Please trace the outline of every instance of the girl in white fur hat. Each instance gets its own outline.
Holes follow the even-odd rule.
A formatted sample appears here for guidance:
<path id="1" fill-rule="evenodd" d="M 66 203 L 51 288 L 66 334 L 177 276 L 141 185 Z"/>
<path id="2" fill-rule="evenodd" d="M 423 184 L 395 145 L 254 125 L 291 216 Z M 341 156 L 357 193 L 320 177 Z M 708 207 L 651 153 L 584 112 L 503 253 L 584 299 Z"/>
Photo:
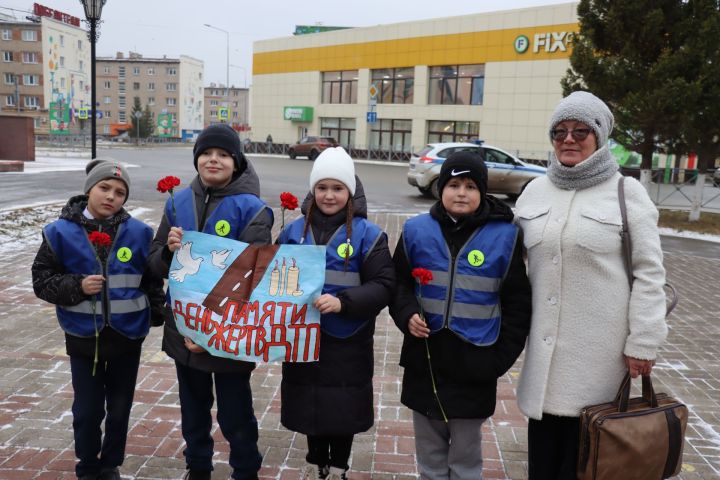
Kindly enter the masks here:
<path id="1" fill-rule="evenodd" d="M 355 175 L 353 160 L 341 147 L 325 149 L 315 161 L 310 177 L 310 194 L 302 206 L 304 216 L 287 225 L 276 243 L 290 244 L 326 245 L 326 275 L 322 294 L 313 304 L 321 313 L 320 361 L 311 363 L 284 363 L 283 368 L 281 422 L 288 429 L 307 435 L 308 451 L 300 479 L 306 480 L 340 480 L 346 478 L 354 435 L 368 430 L 373 424 L 373 338 L 376 316 L 389 302 L 394 281 L 394 271 L 385 233 L 376 225 L 367 220 L 367 207 L 362 185 Z"/>

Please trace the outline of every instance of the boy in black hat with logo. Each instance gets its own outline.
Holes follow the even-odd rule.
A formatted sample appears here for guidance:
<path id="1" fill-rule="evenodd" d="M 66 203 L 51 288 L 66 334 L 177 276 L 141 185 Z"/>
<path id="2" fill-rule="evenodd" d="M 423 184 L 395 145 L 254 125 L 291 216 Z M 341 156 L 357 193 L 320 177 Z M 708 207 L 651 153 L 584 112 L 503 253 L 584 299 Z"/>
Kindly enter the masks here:
<path id="1" fill-rule="evenodd" d="M 85 194 L 70 198 L 58 219 L 44 228 L 42 244 L 32 265 L 33 288 L 38 297 L 55 305 L 59 323 L 65 333 L 66 350 L 69 355 L 74 395 L 72 408 L 75 451 L 78 461 L 75 468 L 78 478 L 84 480 L 120 480 L 118 467 L 123 463 L 128 426 L 143 341 L 151 324 L 151 313 L 161 318 L 163 302 L 162 281 L 145 274 L 152 237 L 152 228 L 133 218 L 123 207 L 129 195 L 130 179 L 124 166 L 116 161 L 95 159 L 86 166 Z M 102 439 L 101 425 L 107 410 L 105 435 Z"/>
<path id="2" fill-rule="evenodd" d="M 242 152 L 238 134 L 228 124 L 216 124 L 208 127 L 199 134 L 193 150 L 195 168 L 199 172 L 188 188 L 175 193 L 175 211 L 168 200 L 163 217 L 151 250 L 150 268 L 157 275 L 167 278 L 173 252 L 181 246 L 183 230 L 193 230 L 256 244 L 270 244 L 273 219 L 272 211 L 259 197 L 260 192 L 257 174 Z M 176 363 L 182 419 L 182 431 L 186 444 L 184 453 L 187 467 L 186 480 L 207 480 L 211 479 L 213 449 L 211 409 L 214 403 L 213 384 L 217 398 L 218 420 L 221 430 L 230 445 L 230 465 L 233 469 L 232 478 L 236 480 L 255 480 L 263 458 L 257 448 L 258 428 L 253 409 L 250 376 L 256 364 L 211 356 L 200 346 L 185 338 L 178 331 L 168 305 L 162 348 Z"/>
<path id="3" fill-rule="evenodd" d="M 404 368 L 401 402 L 413 411 L 417 463 L 421 478 L 452 478 L 460 480 L 482 479 L 481 431 L 483 422 L 495 412 L 497 380 L 511 367 L 523 349 L 530 324 L 531 305 L 530 288 L 523 261 L 521 233 L 513 223 L 513 213 L 504 203 L 487 194 L 487 169 L 480 154 L 466 151 L 453 153 L 442 165 L 438 183 L 441 199 L 431 207 L 430 212 L 410 219 L 405 224 L 394 254 L 398 290 L 390 306 L 390 312 L 396 324 L 404 334 L 400 363 Z M 429 270 L 433 278 L 424 286 L 414 279 L 412 271 L 417 268 Z"/>

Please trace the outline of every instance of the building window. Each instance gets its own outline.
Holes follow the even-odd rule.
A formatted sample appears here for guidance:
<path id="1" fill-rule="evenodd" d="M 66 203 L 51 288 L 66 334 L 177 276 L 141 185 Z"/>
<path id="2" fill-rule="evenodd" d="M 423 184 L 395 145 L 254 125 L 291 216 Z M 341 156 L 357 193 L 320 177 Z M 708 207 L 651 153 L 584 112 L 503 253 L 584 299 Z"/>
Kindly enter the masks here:
<path id="1" fill-rule="evenodd" d="M 12 73 L 4 73 L 4 83 L 7 85 L 14 85 L 15 83 L 15 75 Z"/>
<path id="2" fill-rule="evenodd" d="M 468 65 L 438 66 L 430 67 L 429 104 L 470 105 L 482 105 L 483 101 L 484 79 L 484 71 L 485 67 L 482 63 L 474 65 Z"/>
<path id="3" fill-rule="evenodd" d="M 77 50 L 82 50 L 82 44 L 83 46 L 82 40 L 77 40 Z"/>
<path id="4" fill-rule="evenodd" d="M 152 106 L 155 105 L 155 98 L 153 97 L 148 97 L 147 104 L 148 105 Z"/>
<path id="5" fill-rule="evenodd" d="M 477 138 L 479 134 L 479 122 L 453 121 L 428 121 L 428 143 L 464 142 L 467 142 Z"/>
<path id="6" fill-rule="evenodd" d="M 133 82 L 133 90 L 139 90 L 140 88 L 140 83 L 138 82 Z"/>
<path id="7" fill-rule="evenodd" d="M 23 85 L 30 86 L 35 86 L 39 85 L 38 76 L 39 75 L 25 74 L 23 76 Z"/>
<path id="8" fill-rule="evenodd" d="M 210 115 L 212 118 L 216 118 L 217 116 L 217 111 L 215 110 L 210 110 Z"/>
<path id="9" fill-rule="evenodd" d="M 118 92 L 121 93 L 125 93 L 126 91 L 125 83 L 124 81 L 120 81 L 119 83 L 118 81 Z"/>
<path id="10" fill-rule="evenodd" d="M 126 123 L 126 112 L 124 111 L 119 111 L 118 114 L 118 119 L 119 123 Z"/>
<path id="11" fill-rule="evenodd" d="M 167 67 L 166 70 L 166 75 L 168 75 L 172 76 L 177 75 L 177 69 L 175 68 Z"/>
<path id="12" fill-rule="evenodd" d="M 397 68 L 395 69 L 388 69 L 372 70 L 372 82 L 378 90 L 377 99 L 377 103 L 388 103 L 409 104 L 413 104 L 414 68 Z"/>
<path id="13" fill-rule="evenodd" d="M 110 126 L 108 125 L 104 125 L 103 128 L 103 134 L 108 135 L 110 134 Z"/>
<path id="14" fill-rule="evenodd" d="M 35 52 L 23 52 L 22 55 L 22 62 L 28 64 L 37 64 L 38 62 L 38 54 Z"/>
<path id="15" fill-rule="evenodd" d="M 125 66 L 119 66 L 118 69 L 118 75 L 120 78 L 124 78 L 125 76 Z"/>
<path id="16" fill-rule="evenodd" d="M 148 75 L 155 75 L 155 68 L 153 67 L 148 67 L 147 72 Z"/>
<path id="17" fill-rule="evenodd" d="M 12 106 L 10 107 L 16 106 L 15 97 L 14 95 L 7 95 L 5 98 L 5 102 L 6 106 Z"/>
<path id="18" fill-rule="evenodd" d="M 83 60 L 79 60 L 78 64 L 80 72 L 81 71 L 84 69 L 84 64 Z"/>
<path id="19" fill-rule="evenodd" d="M 119 97 L 118 98 L 118 107 L 121 108 L 126 108 L 126 97 L 122 96 L 121 96 Z"/>
<path id="20" fill-rule="evenodd" d="M 59 65 L 60 67 L 64 67 L 65 65 L 65 58 L 64 56 L 60 56 L 59 59 Z"/>
<path id="21" fill-rule="evenodd" d="M 108 66 L 104 66 L 103 71 L 104 74 L 109 74 L 110 72 L 110 67 Z"/>
<path id="22" fill-rule="evenodd" d="M 110 96 L 105 96 L 104 98 L 104 102 L 105 104 L 109 104 L 113 101 L 112 100 Z"/>
<path id="23" fill-rule="evenodd" d="M 109 81 L 104 81 L 103 84 L 104 89 L 111 89 L 111 82 Z"/>
<path id="24" fill-rule="evenodd" d="M 22 41 L 37 41 L 37 31 L 35 30 L 22 30 Z"/>
<path id="25" fill-rule="evenodd" d="M 38 108 L 39 104 L 39 100 L 37 96 L 28 96 L 24 97 L 24 106 L 27 108 Z"/>
<path id="26" fill-rule="evenodd" d="M 174 98 L 168 98 L 170 97 L 166 98 L 166 105 L 169 106 L 175 106 L 176 104 L 176 99 Z"/>
<path id="27" fill-rule="evenodd" d="M 109 111 L 105 111 L 104 114 L 105 117 L 107 118 L 111 118 L 111 113 L 113 112 Z"/>
<path id="28" fill-rule="evenodd" d="M 166 83 L 166 91 L 176 91 L 177 89 L 177 84 L 175 83 Z"/>
<path id="29" fill-rule="evenodd" d="M 330 136 L 336 139 L 340 145 L 347 147 L 355 145 L 355 136 L 356 120 L 353 118 L 320 118 L 321 128 L 321 136 Z"/>
<path id="30" fill-rule="evenodd" d="M 13 60 L 13 52 L 9 51 L 4 51 L 3 54 L 3 61 L 6 62 L 12 62 Z"/>
<path id="31" fill-rule="evenodd" d="M 64 47 L 64 35 L 60 35 L 59 38 L 60 46 L 63 47 Z"/>
<path id="32" fill-rule="evenodd" d="M 211 100 L 210 103 L 211 106 L 218 106 L 218 100 Z"/>
<path id="33" fill-rule="evenodd" d="M 412 121 L 403 119 L 379 119 L 376 123 L 372 124 L 372 129 L 370 135 L 370 144 L 371 148 L 388 151 L 403 152 L 411 152 L 411 141 Z"/>
<path id="34" fill-rule="evenodd" d="M 322 103 L 330 103 L 353 104 L 357 103 L 357 86 L 358 70 L 350 70 L 347 71 L 323 72 L 322 95 Z"/>
<path id="35" fill-rule="evenodd" d="M 79 80 L 79 90 L 82 92 L 83 91 L 85 87 L 84 86 L 84 82 L 83 80 Z"/>
<path id="36" fill-rule="evenodd" d="M 60 80 L 60 88 L 63 89 L 66 87 L 66 78 L 64 77 L 63 76 Z"/>
<path id="37" fill-rule="evenodd" d="M 7 29 L 3 29 L 2 32 L 2 40 L 12 40 L 12 31 Z"/>
<path id="38" fill-rule="evenodd" d="M 140 67 L 133 67 L 133 75 L 136 76 L 140 75 Z"/>

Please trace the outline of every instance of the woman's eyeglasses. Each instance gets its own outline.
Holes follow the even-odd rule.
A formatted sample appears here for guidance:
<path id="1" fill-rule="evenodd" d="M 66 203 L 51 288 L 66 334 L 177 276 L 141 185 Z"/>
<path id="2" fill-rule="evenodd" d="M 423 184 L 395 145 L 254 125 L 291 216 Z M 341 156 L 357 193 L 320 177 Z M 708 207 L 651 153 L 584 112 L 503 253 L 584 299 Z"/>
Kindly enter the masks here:
<path id="1" fill-rule="evenodd" d="M 581 128 L 569 130 L 561 128 L 551 130 L 551 138 L 555 141 L 560 142 L 564 141 L 567 137 L 569 132 L 575 141 L 581 141 L 587 138 L 592 131 L 591 129 L 587 128 Z"/>

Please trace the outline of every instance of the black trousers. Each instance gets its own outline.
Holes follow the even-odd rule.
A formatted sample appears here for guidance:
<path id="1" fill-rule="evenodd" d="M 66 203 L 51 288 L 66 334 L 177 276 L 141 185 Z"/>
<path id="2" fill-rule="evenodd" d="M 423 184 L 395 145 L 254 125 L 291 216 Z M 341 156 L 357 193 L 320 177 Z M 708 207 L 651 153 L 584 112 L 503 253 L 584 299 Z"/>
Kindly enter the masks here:
<path id="1" fill-rule="evenodd" d="M 211 434 L 212 424 L 211 409 L 214 403 L 213 384 L 217 398 L 217 419 L 220 429 L 230 446 L 229 464 L 233 469 L 232 480 L 245 480 L 256 479 L 263 460 L 257 445 L 258 437 L 258 426 L 252 404 L 252 395 L 250 383 L 250 373 L 209 373 L 176 363 L 181 411 L 181 430 L 187 446 L 184 452 L 187 467 L 194 470 L 211 471 L 214 443 Z"/>
<path id="2" fill-rule="evenodd" d="M 326 466 L 340 468 L 347 471 L 349 467 L 348 461 L 350 456 L 354 435 L 340 436 L 315 436 L 307 435 L 308 453 L 306 457 L 306 462 L 318 465 L 321 467 Z"/>
<path id="3" fill-rule="evenodd" d="M 77 476 L 97 474 L 102 469 L 108 469 L 120 466 L 123 462 L 125 451 L 130 413 L 133 400 L 140 358 L 140 349 L 123 357 L 98 362 L 95 375 L 92 375 L 93 361 L 92 357 L 70 356 L 70 362 L 74 397 L 72 406 L 75 453 L 78 460 L 75 469 Z M 104 439 L 101 426 L 107 410 Z"/>
<path id="4" fill-rule="evenodd" d="M 542 420 L 529 419 L 528 434 L 529 480 L 577 480 L 576 471 L 579 448 L 579 417 L 563 417 L 547 414 L 543 414 Z"/>

